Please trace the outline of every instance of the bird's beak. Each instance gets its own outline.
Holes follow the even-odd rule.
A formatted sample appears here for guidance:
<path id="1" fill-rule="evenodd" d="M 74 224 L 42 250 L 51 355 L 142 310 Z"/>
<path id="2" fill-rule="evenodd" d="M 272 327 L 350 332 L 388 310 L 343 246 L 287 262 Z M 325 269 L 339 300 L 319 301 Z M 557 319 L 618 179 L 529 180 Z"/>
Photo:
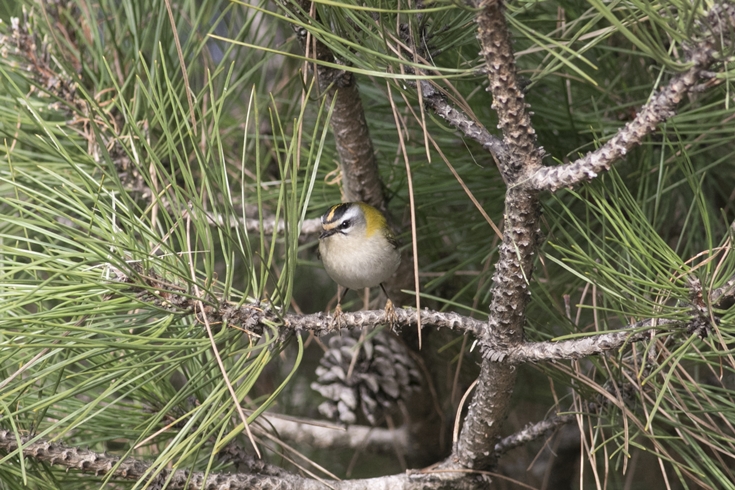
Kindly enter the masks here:
<path id="1" fill-rule="evenodd" d="M 323 239 L 328 237 L 336 233 L 338 230 L 337 228 L 333 228 L 331 229 L 325 230 L 319 235 L 319 239 Z"/>

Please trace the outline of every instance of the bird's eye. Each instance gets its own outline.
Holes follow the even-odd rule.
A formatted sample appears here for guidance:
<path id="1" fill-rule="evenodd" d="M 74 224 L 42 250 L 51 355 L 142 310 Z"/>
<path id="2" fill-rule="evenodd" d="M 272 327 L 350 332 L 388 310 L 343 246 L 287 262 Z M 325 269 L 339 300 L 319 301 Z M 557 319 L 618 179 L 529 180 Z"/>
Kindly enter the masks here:
<path id="1" fill-rule="evenodd" d="M 339 226 L 340 229 L 345 229 L 349 228 L 350 224 L 349 220 L 344 220 Z"/>

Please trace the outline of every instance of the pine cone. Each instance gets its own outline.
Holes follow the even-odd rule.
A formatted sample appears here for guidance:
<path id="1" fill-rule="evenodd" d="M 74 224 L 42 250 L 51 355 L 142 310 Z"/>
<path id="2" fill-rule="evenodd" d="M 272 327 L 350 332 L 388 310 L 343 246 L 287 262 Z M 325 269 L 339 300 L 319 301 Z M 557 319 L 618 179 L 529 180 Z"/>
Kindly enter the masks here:
<path id="1" fill-rule="evenodd" d="M 375 425 L 385 411 L 393 407 L 398 400 L 407 398 L 411 391 L 420 385 L 420 374 L 414 362 L 403 345 L 395 337 L 381 330 L 371 338 L 358 345 L 357 332 L 333 337 L 329 340 L 329 348 L 320 361 L 320 366 L 316 369 L 317 381 L 311 384 L 312 388 L 328 399 L 319 406 L 319 410 L 326 418 L 337 419 L 346 424 L 354 424 L 357 420 L 356 410 L 359 404 L 362 411 L 370 424 Z M 355 355 L 357 355 L 351 374 L 348 379 L 348 374 Z"/>

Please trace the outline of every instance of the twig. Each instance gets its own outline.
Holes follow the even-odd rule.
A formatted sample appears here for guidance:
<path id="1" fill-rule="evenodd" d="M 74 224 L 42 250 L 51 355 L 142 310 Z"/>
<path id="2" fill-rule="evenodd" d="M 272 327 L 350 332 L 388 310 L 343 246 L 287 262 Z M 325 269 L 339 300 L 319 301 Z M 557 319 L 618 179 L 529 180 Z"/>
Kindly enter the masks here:
<path id="1" fill-rule="evenodd" d="M 493 135 L 480 123 L 472 119 L 464 112 L 456 108 L 449 103 L 444 95 L 436 87 L 426 80 L 421 80 L 420 83 L 423 94 L 423 101 L 425 106 L 431 109 L 438 115 L 458 130 L 465 136 L 477 142 L 494 155 L 498 161 L 508 161 L 509 156 L 505 145 L 501 139 Z"/>
<path id="2" fill-rule="evenodd" d="M 500 455 L 507 452 L 513 448 L 518 447 L 543 436 L 550 431 L 558 428 L 562 426 L 576 421 L 577 414 L 566 414 L 555 416 L 531 425 L 522 430 L 504 438 L 498 443 L 494 447 L 496 454 Z"/>

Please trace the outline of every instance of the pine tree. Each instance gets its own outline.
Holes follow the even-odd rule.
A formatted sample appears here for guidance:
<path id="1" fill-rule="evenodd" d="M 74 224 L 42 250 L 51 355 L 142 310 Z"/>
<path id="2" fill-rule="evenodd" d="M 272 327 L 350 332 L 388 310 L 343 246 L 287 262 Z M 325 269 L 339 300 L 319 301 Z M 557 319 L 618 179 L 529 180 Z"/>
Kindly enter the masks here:
<path id="1" fill-rule="evenodd" d="M 590 2 L 473 0 L 469 2 L 241 1 L 25 0 L 0 4 L 0 322 L 0 489 L 197 488 L 632 488 L 735 488 L 735 316 L 735 260 L 731 252 L 735 215 L 735 118 L 729 74 L 735 48 L 735 5 L 725 0 Z M 379 289 L 348 294 L 339 322 L 332 314 L 337 286 L 323 272 L 316 253 L 321 214 L 334 203 L 359 200 L 383 209 L 402 242 L 402 265 L 386 289 L 399 308 L 389 323 Z"/>

